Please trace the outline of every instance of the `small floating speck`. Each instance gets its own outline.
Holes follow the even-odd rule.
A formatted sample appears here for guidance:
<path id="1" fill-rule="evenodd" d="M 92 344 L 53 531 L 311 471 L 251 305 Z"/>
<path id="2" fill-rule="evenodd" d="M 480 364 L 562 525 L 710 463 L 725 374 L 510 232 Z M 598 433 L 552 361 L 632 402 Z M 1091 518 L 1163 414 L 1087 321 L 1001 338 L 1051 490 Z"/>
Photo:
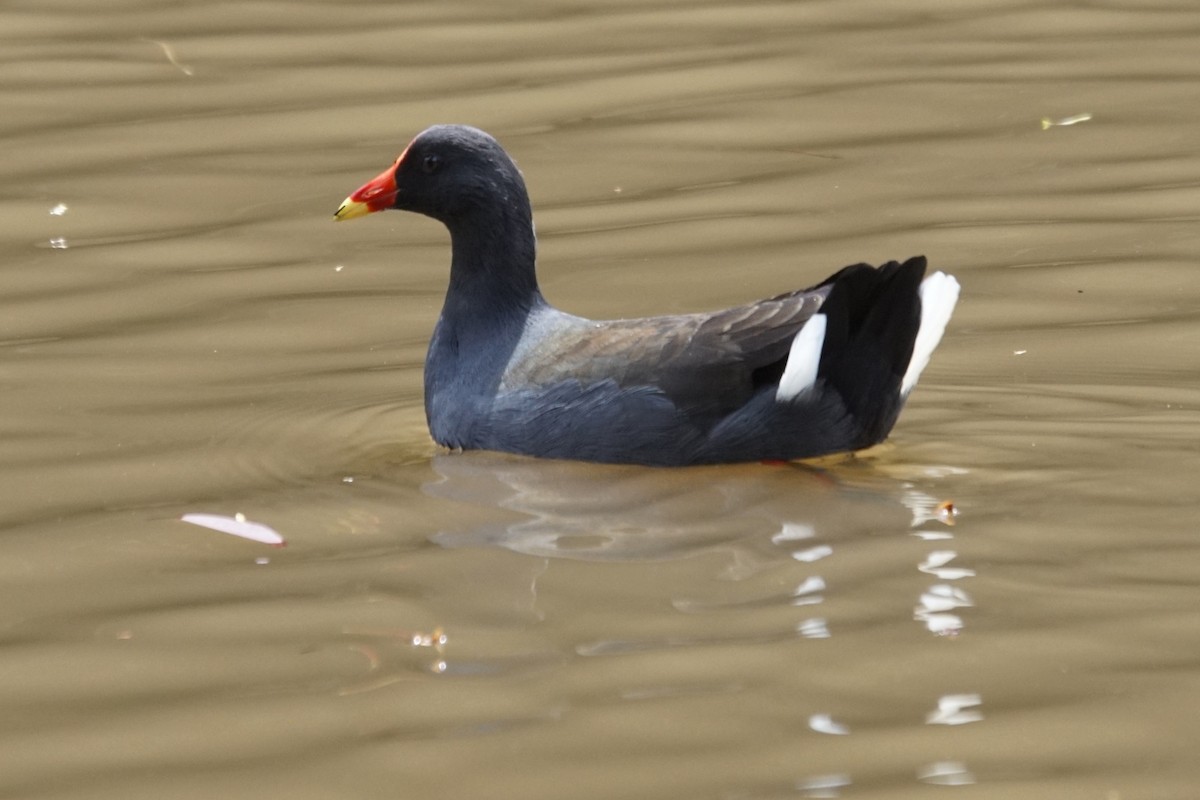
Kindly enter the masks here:
<path id="1" fill-rule="evenodd" d="M 834 721 L 830 715 L 826 714 L 816 714 L 810 716 L 808 722 L 810 729 L 816 732 L 834 735 L 847 735 L 851 732 L 848 727 L 840 723 Z"/>
<path id="2" fill-rule="evenodd" d="M 282 547 L 286 545 L 286 541 L 277 531 L 264 524 L 248 521 L 243 514 L 239 513 L 232 517 L 210 514 L 192 513 L 181 516 L 181 521 L 273 546 Z"/>
<path id="3" fill-rule="evenodd" d="M 1029 351 L 1025 349 L 1020 349 L 1022 350 L 1014 350 L 1013 353 L 1014 356 L 1018 356 L 1026 354 Z"/>
<path id="4" fill-rule="evenodd" d="M 1093 116 L 1089 111 L 1082 113 L 1058 119 L 1057 120 L 1046 117 L 1042 118 L 1041 123 L 1042 130 L 1047 130 L 1052 127 L 1066 127 L 1092 120 Z"/>
<path id="5" fill-rule="evenodd" d="M 344 265 L 339 264 L 334 267 L 334 271 L 336 272 L 340 272 L 344 270 Z"/>
<path id="6" fill-rule="evenodd" d="M 354 478 L 351 476 L 346 476 L 342 478 L 342 482 L 346 484 L 349 484 L 354 482 Z"/>
<path id="7" fill-rule="evenodd" d="M 270 559 L 267 557 L 259 557 L 255 559 L 254 563 L 261 566 L 270 564 Z"/>
<path id="8" fill-rule="evenodd" d="M 59 203 L 50 209 L 49 214 L 53 216 L 63 216 L 68 210 L 68 206 L 63 203 Z"/>
<path id="9" fill-rule="evenodd" d="M 948 526 L 954 526 L 955 522 L 955 518 L 959 515 L 959 510 L 951 500 L 944 500 L 937 505 L 935 513 L 937 520 Z"/>
<path id="10" fill-rule="evenodd" d="M 68 244 L 66 239 L 62 237 L 56 237 L 49 240 L 49 246 L 53 249 L 68 249 Z"/>
<path id="11" fill-rule="evenodd" d="M 144 38 L 142 40 L 159 46 L 169 63 L 175 67 L 186 76 L 190 77 L 194 75 L 194 68 L 180 62 L 177 57 L 172 46 L 167 42 Z"/>

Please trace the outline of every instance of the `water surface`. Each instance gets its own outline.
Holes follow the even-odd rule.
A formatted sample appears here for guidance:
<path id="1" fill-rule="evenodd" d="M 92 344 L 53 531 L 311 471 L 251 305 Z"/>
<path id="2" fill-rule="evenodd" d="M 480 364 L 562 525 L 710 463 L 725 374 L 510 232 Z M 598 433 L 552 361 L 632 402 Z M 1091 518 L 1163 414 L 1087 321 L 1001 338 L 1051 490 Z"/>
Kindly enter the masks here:
<path id="1" fill-rule="evenodd" d="M 1194 757 L 1199 629 L 1195 467 L 1200 432 L 1198 66 L 1200 14 L 1191 3 L 605 3 L 81 3 L 9 3 L 1 10 L 0 267 L 0 795 L 25 798 L 398 797 L 649 798 L 916 797 L 1193 798 L 1200 776 Z M 810 284 L 847 263 L 924 255 L 964 284 L 959 311 L 889 443 L 863 456 L 812 465 L 653 470 L 438 452 L 424 431 L 420 367 L 446 282 L 448 239 L 432 221 L 393 213 L 335 227 L 328 221 L 341 198 L 383 168 L 418 130 L 437 122 L 471 122 L 497 135 L 524 169 L 536 208 L 543 288 L 552 302 L 581 315 L 608 317 L 711 309 Z M 281 550 L 179 522 L 190 513 L 245 514 L 287 537 Z M 952 527 L 936 511 L 945 501 L 961 510 Z"/>

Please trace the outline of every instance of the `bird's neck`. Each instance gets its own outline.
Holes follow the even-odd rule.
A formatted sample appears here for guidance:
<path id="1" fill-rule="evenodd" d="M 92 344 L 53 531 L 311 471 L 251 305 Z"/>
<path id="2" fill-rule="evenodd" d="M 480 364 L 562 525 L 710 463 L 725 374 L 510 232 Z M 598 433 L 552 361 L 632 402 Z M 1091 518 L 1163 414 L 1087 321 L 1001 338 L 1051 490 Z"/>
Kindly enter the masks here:
<path id="1" fill-rule="evenodd" d="M 469 424 L 455 415 L 477 398 L 490 398 L 497 390 L 505 369 L 524 332 L 528 316 L 544 302 L 536 283 L 534 234 L 528 211 L 523 215 L 511 212 L 449 224 L 453 250 L 450 280 L 441 314 L 431 340 L 425 367 L 426 412 L 436 439 L 443 443 L 460 443 L 465 435 L 457 426 Z"/>
<path id="2" fill-rule="evenodd" d="M 543 302 L 536 278 L 536 241 L 528 199 L 522 190 L 516 197 L 510 197 L 458 219 L 448 225 L 452 242 L 452 261 L 450 278 L 443 315 L 462 323 L 477 317 L 484 318 L 491 324 L 508 317 L 525 318 L 531 309 Z"/>

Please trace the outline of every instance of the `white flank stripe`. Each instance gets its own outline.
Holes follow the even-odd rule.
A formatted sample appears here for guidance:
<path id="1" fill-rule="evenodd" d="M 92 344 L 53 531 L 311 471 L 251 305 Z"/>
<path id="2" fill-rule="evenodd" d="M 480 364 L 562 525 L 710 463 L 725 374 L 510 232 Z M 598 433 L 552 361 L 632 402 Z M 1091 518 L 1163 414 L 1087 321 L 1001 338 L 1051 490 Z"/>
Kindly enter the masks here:
<path id="1" fill-rule="evenodd" d="M 906 395 L 912 390 L 941 340 L 946 326 L 952 314 L 960 292 L 960 286 L 954 277 L 941 272 L 936 272 L 926 277 L 919 287 L 921 303 L 921 318 L 918 332 L 914 344 L 913 353 L 902 382 L 901 394 Z"/>
<path id="2" fill-rule="evenodd" d="M 796 335 L 793 340 L 783 374 L 777 389 L 776 400 L 780 402 L 790 401 L 813 386 L 816 380 L 826 331 L 827 317 L 821 313 L 810 318 Z"/>

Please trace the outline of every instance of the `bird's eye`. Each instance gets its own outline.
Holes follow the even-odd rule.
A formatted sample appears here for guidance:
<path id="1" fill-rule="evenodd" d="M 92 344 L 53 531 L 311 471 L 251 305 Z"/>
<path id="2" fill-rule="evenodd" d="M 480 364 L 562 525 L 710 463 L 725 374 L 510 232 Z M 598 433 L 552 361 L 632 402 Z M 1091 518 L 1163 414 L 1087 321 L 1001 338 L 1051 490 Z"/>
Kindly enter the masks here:
<path id="1" fill-rule="evenodd" d="M 442 166 L 442 160 L 439 156 L 432 154 L 428 154 L 422 160 L 422 169 L 427 174 L 433 174 Z"/>

